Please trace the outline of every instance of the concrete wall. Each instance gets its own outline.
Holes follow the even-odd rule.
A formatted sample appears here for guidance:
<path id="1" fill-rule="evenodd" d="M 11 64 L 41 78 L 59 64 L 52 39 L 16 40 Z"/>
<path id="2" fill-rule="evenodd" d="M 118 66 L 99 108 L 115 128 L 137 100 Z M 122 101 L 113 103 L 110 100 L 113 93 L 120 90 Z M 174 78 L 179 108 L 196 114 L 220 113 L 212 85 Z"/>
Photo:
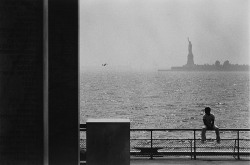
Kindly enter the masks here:
<path id="1" fill-rule="evenodd" d="M 130 165 L 130 121 L 127 119 L 90 119 L 86 122 L 87 126 L 87 159 L 86 161 L 88 165 Z"/>
<path id="2" fill-rule="evenodd" d="M 43 44 L 43 0 L 1 0 L 0 3 L 0 164 L 27 165 L 38 165 L 44 163 L 44 121 L 43 86 L 44 67 Z"/>
<path id="3" fill-rule="evenodd" d="M 49 83 L 48 101 L 49 117 L 49 165 L 77 165 L 79 161 L 79 157 L 80 153 L 79 148 L 79 91 L 78 83 L 79 85 L 78 72 L 78 0 L 49 0 L 48 5 L 49 45 L 48 69 L 49 75 L 48 79 Z"/>
<path id="4" fill-rule="evenodd" d="M 21 165 L 39 165 L 46 164 L 75 165 L 79 164 L 79 128 L 78 101 L 79 97 L 78 78 L 78 0 L 0 0 L 0 164 Z"/>

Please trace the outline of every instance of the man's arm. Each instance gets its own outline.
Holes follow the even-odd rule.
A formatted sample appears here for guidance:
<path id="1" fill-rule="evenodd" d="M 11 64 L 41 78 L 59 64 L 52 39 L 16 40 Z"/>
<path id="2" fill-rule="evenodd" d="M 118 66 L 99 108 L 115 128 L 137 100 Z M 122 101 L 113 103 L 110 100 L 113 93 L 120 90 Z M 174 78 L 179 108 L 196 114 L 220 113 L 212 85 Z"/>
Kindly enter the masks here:
<path id="1" fill-rule="evenodd" d="M 211 123 L 211 127 L 215 126 L 214 125 L 214 119 L 212 119 Z"/>
<path id="2" fill-rule="evenodd" d="M 214 126 L 215 116 L 212 114 L 211 126 L 213 129 Z"/>

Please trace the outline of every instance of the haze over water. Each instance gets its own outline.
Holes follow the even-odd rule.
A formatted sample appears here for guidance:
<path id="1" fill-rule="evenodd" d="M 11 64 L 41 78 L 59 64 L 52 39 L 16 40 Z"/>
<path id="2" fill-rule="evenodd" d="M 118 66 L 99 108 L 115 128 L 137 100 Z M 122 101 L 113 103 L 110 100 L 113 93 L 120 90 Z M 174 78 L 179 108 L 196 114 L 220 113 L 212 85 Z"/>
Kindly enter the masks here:
<path id="1" fill-rule="evenodd" d="M 194 63 L 199 65 L 208 64 L 214 64 L 217 59 L 222 63 L 227 60 L 233 64 L 250 64 L 249 57 L 249 40 L 250 36 L 249 27 L 249 21 L 250 15 L 249 9 L 250 1 L 246 0 L 234 0 L 230 1 L 226 0 L 104 0 L 79 0 L 80 14 L 80 46 L 79 44 L 81 68 L 85 68 L 89 67 L 94 68 L 100 67 L 104 63 L 108 63 L 109 67 L 116 68 L 124 67 L 139 70 L 147 70 L 168 69 L 172 66 L 182 66 L 186 63 L 188 52 L 188 36 L 193 45 Z"/>

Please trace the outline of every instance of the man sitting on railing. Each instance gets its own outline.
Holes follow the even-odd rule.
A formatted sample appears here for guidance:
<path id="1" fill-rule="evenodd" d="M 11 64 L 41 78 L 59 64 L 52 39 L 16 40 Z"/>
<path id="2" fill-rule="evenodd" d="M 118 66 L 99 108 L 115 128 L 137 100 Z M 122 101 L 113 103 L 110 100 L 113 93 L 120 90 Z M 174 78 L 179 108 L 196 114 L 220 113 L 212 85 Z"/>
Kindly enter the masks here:
<path id="1" fill-rule="evenodd" d="M 210 107 L 206 107 L 205 110 L 205 115 L 203 117 L 204 127 L 203 125 L 202 132 L 202 142 L 203 144 L 206 139 L 206 130 L 215 130 L 216 134 L 216 137 L 217 143 L 220 143 L 220 140 L 219 129 L 215 124 L 214 126 L 215 116 L 209 112 L 211 111 Z"/>

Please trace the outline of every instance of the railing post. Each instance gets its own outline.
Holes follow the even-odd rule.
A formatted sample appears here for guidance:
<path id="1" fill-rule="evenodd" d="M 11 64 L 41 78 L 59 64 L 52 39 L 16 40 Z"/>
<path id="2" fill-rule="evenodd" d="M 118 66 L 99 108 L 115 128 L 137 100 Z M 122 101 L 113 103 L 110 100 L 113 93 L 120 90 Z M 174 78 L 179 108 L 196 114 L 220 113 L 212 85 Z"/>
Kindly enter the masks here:
<path id="1" fill-rule="evenodd" d="M 191 157 L 191 161 L 193 159 L 192 150 L 192 146 L 193 148 L 192 143 L 193 143 L 191 139 L 190 142 L 191 154 L 190 153 Z"/>
<path id="2" fill-rule="evenodd" d="M 153 153 L 152 144 L 153 146 L 152 140 L 153 142 L 152 137 L 152 130 L 150 130 L 151 132 L 151 145 L 150 158 L 152 161 L 153 157 Z"/>
<path id="3" fill-rule="evenodd" d="M 196 130 L 194 130 L 194 160 L 196 160 Z"/>
<path id="4" fill-rule="evenodd" d="M 237 152 L 238 156 L 238 161 L 240 159 L 240 155 L 239 150 L 240 146 L 239 145 L 239 129 L 237 132 L 237 141 L 238 145 L 237 143 L 238 147 L 238 154 Z"/>

